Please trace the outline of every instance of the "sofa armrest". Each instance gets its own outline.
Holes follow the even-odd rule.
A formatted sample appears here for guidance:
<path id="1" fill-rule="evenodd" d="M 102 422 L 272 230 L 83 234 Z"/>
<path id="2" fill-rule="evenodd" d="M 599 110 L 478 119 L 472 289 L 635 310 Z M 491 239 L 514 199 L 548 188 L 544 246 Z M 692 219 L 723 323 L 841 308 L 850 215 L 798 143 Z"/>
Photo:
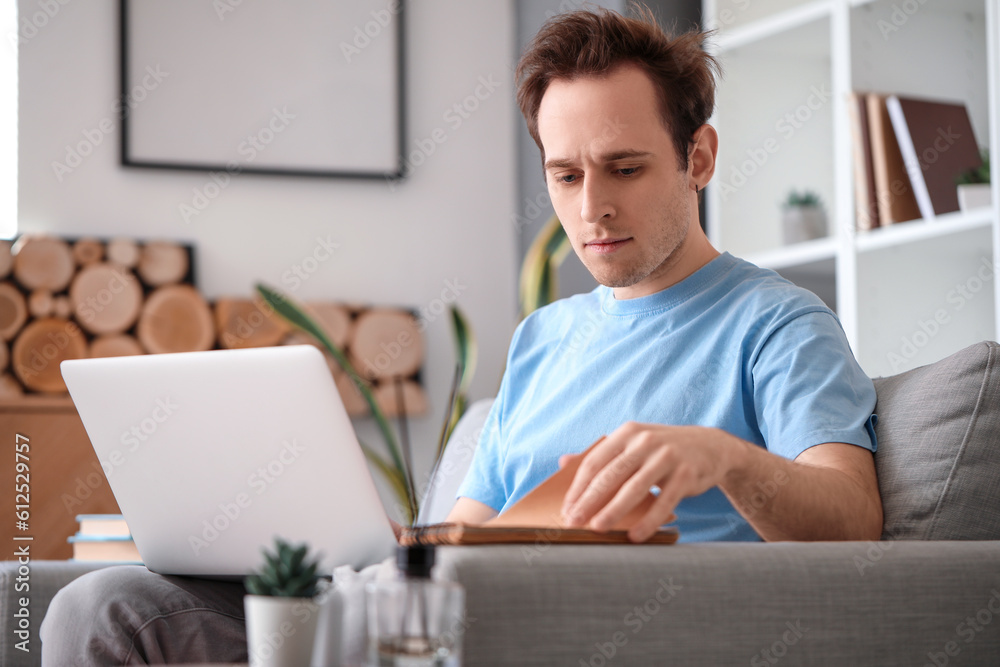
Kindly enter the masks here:
<path id="1" fill-rule="evenodd" d="M 114 563 L 67 561 L 41 561 L 28 562 L 26 575 L 17 561 L 0 561 L 0 623 L 2 630 L 0 637 L 0 665 L 7 667 L 32 667 L 40 665 L 41 647 L 38 631 L 51 600 L 60 589 L 76 578 L 88 572 Z M 20 604 L 20 598 L 28 598 L 27 617 L 29 640 L 25 646 L 29 651 L 20 650 L 17 645 L 23 640 L 15 634 L 23 617 L 16 616 L 23 608 Z"/>
<path id="2" fill-rule="evenodd" d="M 715 543 L 666 546 L 583 546 L 546 544 L 542 534 L 537 545 L 441 548 L 438 555 L 441 576 L 463 583 L 468 596 L 465 640 L 465 664 L 574 665 L 637 664 L 735 664 L 770 665 L 787 654 L 787 664 L 913 665 L 961 654 L 961 664 L 989 664 L 1000 652 L 1000 542 Z"/>

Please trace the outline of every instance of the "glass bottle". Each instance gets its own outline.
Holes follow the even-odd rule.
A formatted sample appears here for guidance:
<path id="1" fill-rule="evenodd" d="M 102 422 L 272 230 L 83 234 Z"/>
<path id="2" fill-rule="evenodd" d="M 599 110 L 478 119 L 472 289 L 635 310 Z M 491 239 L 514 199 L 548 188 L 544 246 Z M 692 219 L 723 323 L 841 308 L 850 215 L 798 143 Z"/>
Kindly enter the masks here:
<path id="1" fill-rule="evenodd" d="M 397 575 L 395 579 L 374 582 L 368 586 L 368 602 L 369 664 L 375 667 L 457 667 L 461 664 L 462 637 L 468 625 L 464 616 L 464 590 L 459 583 L 433 580 L 431 574 L 435 560 L 435 549 L 433 545 L 398 546 L 396 555 Z"/>

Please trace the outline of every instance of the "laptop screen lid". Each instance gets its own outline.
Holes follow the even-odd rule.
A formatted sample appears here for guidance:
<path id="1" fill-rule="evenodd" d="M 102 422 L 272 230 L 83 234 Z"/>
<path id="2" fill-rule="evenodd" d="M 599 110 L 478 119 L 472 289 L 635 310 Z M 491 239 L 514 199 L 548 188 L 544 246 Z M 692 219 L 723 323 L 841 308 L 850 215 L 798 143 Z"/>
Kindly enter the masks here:
<path id="1" fill-rule="evenodd" d="M 244 576 L 262 563 L 261 549 L 278 536 L 295 543 L 304 542 L 322 553 L 324 571 L 346 564 L 359 568 L 389 556 L 397 542 L 353 429 L 322 353 L 310 345 L 286 346 L 62 361 L 62 374 L 144 563 L 150 570 L 164 574 L 208 576 Z"/>

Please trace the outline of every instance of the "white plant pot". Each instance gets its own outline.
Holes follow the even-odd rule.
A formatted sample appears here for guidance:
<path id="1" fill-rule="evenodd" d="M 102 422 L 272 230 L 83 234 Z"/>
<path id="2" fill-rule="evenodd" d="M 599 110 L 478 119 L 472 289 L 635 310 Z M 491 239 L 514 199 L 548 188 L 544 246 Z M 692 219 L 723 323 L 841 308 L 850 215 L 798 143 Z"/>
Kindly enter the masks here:
<path id="1" fill-rule="evenodd" d="M 790 206 L 783 208 L 782 222 L 783 240 L 785 244 L 791 244 L 823 237 L 827 235 L 827 226 L 825 213 L 822 208 L 815 206 Z"/>
<path id="2" fill-rule="evenodd" d="M 320 608 L 313 599 L 246 595 L 244 601 L 250 667 L 303 667 L 310 665 Z"/>
<path id="3" fill-rule="evenodd" d="M 991 187 L 989 183 L 984 184 L 966 184 L 958 185 L 957 191 L 960 210 L 965 212 L 973 209 L 987 207 L 991 205 Z"/>

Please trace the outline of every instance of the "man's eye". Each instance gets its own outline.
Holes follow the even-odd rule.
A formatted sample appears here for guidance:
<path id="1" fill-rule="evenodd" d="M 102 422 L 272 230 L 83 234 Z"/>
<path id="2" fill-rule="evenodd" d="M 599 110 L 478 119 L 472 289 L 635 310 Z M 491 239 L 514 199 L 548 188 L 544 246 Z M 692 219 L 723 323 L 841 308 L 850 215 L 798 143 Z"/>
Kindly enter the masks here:
<path id="1" fill-rule="evenodd" d="M 574 174 L 564 175 L 559 177 L 560 182 L 567 184 L 571 184 L 575 182 L 578 178 L 578 176 Z"/>
<path id="2" fill-rule="evenodd" d="M 617 170 L 619 174 L 626 177 L 635 175 L 638 171 L 638 167 L 634 167 L 630 168 L 622 168 Z"/>

